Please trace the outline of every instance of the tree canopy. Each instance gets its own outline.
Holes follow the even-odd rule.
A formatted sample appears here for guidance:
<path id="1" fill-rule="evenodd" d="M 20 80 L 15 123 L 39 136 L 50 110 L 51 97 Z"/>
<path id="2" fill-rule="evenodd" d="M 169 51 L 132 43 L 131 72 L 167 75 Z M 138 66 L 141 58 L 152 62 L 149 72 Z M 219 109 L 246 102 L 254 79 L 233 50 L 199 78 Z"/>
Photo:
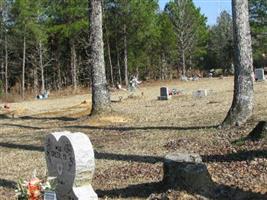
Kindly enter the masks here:
<path id="1" fill-rule="evenodd" d="M 207 19 L 195 5 L 192 0 L 171 0 L 162 12 L 159 8 L 158 0 L 103 0 L 103 21 L 105 62 L 107 81 L 111 86 L 117 83 L 122 83 L 128 76 L 136 75 L 141 79 L 165 79 L 178 78 L 183 74 L 191 75 L 193 70 L 206 70 L 215 68 L 229 69 L 233 62 L 232 23 L 231 15 L 224 10 L 218 18 L 217 23 L 211 26 L 207 26 Z M 88 1 L 84 0 L 61 1 L 57 0 L 38 0 L 34 1 L 26 0 L 1 0 L 0 7 L 1 14 L 0 25 L 0 42 L 1 50 L 0 54 L 1 80 L 7 92 L 21 93 L 22 77 L 23 44 L 25 38 L 25 88 L 26 92 L 45 89 L 55 90 L 70 86 L 74 88 L 91 85 L 92 79 L 88 63 L 89 50 L 88 46 L 89 38 Z M 249 0 L 250 21 L 252 34 L 254 63 L 255 67 L 263 67 L 267 65 L 266 16 L 266 0 Z"/>

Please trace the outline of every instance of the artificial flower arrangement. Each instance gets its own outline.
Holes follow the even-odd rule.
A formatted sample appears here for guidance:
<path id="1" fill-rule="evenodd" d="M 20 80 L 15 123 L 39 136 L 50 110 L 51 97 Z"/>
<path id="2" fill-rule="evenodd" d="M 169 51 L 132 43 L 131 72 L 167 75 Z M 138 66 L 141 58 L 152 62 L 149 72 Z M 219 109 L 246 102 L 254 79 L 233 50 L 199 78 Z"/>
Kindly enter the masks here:
<path id="1" fill-rule="evenodd" d="M 20 200 L 42 200 L 44 199 L 44 195 L 46 191 L 52 192 L 55 191 L 56 183 L 56 177 L 48 177 L 47 179 L 43 180 L 40 179 L 35 176 L 29 181 L 25 181 L 19 180 L 19 181 L 17 185 L 17 189 L 15 190 L 17 199 Z"/>

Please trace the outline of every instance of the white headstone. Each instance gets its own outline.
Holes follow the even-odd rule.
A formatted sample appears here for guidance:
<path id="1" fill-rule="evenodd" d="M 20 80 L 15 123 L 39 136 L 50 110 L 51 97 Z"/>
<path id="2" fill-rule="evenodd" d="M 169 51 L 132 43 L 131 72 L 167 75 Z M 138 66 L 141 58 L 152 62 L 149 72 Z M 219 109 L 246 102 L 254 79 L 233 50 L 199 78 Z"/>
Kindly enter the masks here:
<path id="1" fill-rule="evenodd" d="M 257 68 L 259 69 L 255 69 L 255 79 L 258 81 L 264 81 L 265 80 L 264 69 L 262 68 Z"/>
<path id="2" fill-rule="evenodd" d="M 198 90 L 193 92 L 193 96 L 196 97 L 206 97 L 208 94 L 208 90 L 206 89 L 202 89 L 204 90 Z"/>
<path id="3" fill-rule="evenodd" d="M 85 134 L 81 133 L 71 133 L 66 131 L 64 132 L 58 132 L 50 134 L 46 137 L 45 144 L 45 154 L 49 176 L 57 177 L 56 195 L 58 200 L 70 199 L 77 200 L 97 200 L 98 198 L 91 185 L 95 168 L 94 151 L 91 143 L 89 139 Z"/>
<path id="4" fill-rule="evenodd" d="M 160 96 L 157 98 L 160 100 L 166 100 L 170 99 L 171 96 L 169 95 L 169 91 L 168 87 L 161 87 L 160 90 Z"/>

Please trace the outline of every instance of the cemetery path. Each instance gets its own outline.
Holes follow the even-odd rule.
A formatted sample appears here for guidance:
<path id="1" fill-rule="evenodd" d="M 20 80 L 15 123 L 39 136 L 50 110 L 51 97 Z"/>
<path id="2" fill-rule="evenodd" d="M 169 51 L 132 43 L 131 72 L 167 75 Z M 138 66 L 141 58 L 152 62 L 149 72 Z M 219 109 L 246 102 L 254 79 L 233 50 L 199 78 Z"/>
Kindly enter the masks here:
<path id="1" fill-rule="evenodd" d="M 96 170 L 93 182 L 93 187 L 102 199 L 133 199 L 162 198 L 167 195 L 169 199 L 198 199 L 198 195 L 187 191 L 162 190 L 160 184 L 163 174 L 162 160 L 166 154 L 177 151 L 199 153 L 206 164 L 214 182 L 220 187 L 220 199 L 226 199 L 230 194 L 235 199 L 246 199 L 249 195 L 255 199 L 266 199 L 267 187 L 267 141 L 250 141 L 240 142 L 240 138 L 246 136 L 253 128 L 258 121 L 267 119 L 267 83 L 255 83 L 255 108 L 253 117 L 245 126 L 229 130 L 221 130 L 216 128 L 224 118 L 231 104 L 233 83 L 233 78 L 217 79 L 202 79 L 196 82 L 182 82 L 178 81 L 164 82 L 149 82 L 144 84 L 133 94 L 123 91 L 112 91 L 112 106 L 114 111 L 111 115 L 94 118 L 81 119 L 81 117 L 89 115 L 91 106 L 90 95 L 80 95 L 60 97 L 52 97 L 46 100 L 36 100 L 10 104 L 10 110 L 3 109 L 3 104 L 1 104 L 0 117 L 0 199 L 14 199 L 14 189 L 19 178 L 29 179 L 35 168 L 39 177 L 45 177 L 46 171 L 43 149 L 44 138 L 48 133 L 65 130 L 82 132 L 88 135 L 95 149 L 96 163 Z M 174 96 L 170 101 L 158 101 L 159 90 L 161 86 L 183 90 L 183 95 Z M 209 92 L 207 97 L 199 98 L 193 97 L 191 93 L 198 89 L 207 89 Z M 119 98 L 122 97 L 122 101 L 118 103 Z"/>

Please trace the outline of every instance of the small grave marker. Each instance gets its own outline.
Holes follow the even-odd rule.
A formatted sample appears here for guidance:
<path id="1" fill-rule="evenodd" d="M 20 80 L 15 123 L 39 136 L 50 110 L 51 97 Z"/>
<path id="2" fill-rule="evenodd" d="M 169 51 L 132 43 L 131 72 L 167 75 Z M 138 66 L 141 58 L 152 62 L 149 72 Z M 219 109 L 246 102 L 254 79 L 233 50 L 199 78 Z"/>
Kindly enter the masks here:
<path id="1" fill-rule="evenodd" d="M 81 133 L 71 133 L 66 131 L 64 132 L 58 132 L 50 134 L 46 137 L 45 144 L 45 154 L 48 170 L 49 176 L 57 177 L 56 195 L 58 200 L 64 199 L 83 200 L 97 200 L 98 198 L 91 185 L 92 180 L 95 168 L 94 153 L 92 145 L 89 139 L 85 134 Z"/>
<path id="2" fill-rule="evenodd" d="M 256 81 L 264 81 L 266 79 L 264 73 L 264 69 L 262 68 L 257 68 L 259 69 L 255 69 L 255 77 Z"/>
<path id="3" fill-rule="evenodd" d="M 157 98 L 160 100 L 167 100 L 171 98 L 170 94 L 169 96 L 169 91 L 168 87 L 161 87 L 160 90 L 160 96 Z"/>
<path id="4" fill-rule="evenodd" d="M 193 96 L 196 97 L 206 97 L 208 94 L 208 90 L 206 89 L 202 90 L 198 90 L 193 92 Z"/>

